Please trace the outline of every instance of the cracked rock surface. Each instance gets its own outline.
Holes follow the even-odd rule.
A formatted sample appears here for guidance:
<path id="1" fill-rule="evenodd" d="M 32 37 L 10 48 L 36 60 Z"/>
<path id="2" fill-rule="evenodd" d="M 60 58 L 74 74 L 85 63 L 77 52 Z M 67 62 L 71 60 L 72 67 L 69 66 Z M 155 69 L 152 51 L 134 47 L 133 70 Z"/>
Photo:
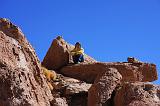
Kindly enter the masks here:
<path id="1" fill-rule="evenodd" d="M 18 27 L 12 24 L 9 20 L 2 18 L 0 20 L 0 86 L 0 105 L 3 106 L 43 106 L 50 105 L 50 102 L 53 98 L 44 78 L 44 77 L 40 68 L 40 63 L 36 55 L 34 50 Z"/>

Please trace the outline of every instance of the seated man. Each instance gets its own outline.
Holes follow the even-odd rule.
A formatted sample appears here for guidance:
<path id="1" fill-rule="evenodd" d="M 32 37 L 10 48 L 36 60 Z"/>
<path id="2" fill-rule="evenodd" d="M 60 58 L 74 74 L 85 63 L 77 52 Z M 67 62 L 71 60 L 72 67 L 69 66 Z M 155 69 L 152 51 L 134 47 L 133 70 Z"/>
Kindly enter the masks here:
<path id="1" fill-rule="evenodd" d="M 75 45 L 75 47 L 71 52 L 73 59 L 74 63 L 76 64 L 82 62 L 84 62 L 84 51 L 82 47 L 81 49 L 81 45 L 78 41 Z"/>

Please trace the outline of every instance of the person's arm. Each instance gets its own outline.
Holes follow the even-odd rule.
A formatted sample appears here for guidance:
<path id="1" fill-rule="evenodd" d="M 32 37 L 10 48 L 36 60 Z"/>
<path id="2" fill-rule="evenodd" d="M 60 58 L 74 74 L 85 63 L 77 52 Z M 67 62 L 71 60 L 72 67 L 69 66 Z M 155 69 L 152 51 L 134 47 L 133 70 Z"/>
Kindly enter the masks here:
<path id="1" fill-rule="evenodd" d="M 79 52 L 77 53 L 84 54 L 84 49 L 82 47 L 81 50 L 77 51 Z"/>
<path id="2" fill-rule="evenodd" d="M 75 48 L 74 49 L 70 51 L 71 55 L 74 55 L 76 51 Z"/>

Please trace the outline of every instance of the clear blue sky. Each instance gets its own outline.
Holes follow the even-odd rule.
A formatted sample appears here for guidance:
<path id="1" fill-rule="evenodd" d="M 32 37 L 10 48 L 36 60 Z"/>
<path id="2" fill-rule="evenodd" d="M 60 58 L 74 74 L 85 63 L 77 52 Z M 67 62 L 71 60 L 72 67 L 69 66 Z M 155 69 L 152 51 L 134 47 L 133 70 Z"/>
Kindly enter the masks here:
<path id="1" fill-rule="evenodd" d="M 137 58 L 142 61 L 147 62 L 155 63 L 158 68 L 158 73 L 160 73 L 160 9 L 160 0 L 1 0 L 1 7 L 0 17 L 4 17 L 8 18 L 17 25 L 21 27 L 26 36 L 36 50 L 37 54 L 41 61 L 42 61 L 52 41 L 58 34 L 62 35 L 64 39 L 73 44 L 77 41 L 80 41 L 85 49 L 86 53 L 98 60 L 107 62 L 110 61 L 126 61 L 128 56 L 133 56 Z M 154 83 L 160 84 L 160 79 Z"/>

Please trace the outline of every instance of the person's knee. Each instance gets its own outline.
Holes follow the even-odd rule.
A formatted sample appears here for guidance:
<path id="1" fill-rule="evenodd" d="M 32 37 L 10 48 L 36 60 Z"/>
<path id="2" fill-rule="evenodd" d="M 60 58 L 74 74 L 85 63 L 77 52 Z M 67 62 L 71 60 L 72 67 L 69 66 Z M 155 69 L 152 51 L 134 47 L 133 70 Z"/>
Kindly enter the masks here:
<path id="1" fill-rule="evenodd" d="M 84 62 L 84 58 L 83 54 L 79 54 L 81 55 L 77 55 L 73 56 L 73 62 L 76 64 L 80 62 Z"/>
<path id="2" fill-rule="evenodd" d="M 84 55 L 82 53 L 80 56 L 80 62 L 84 62 Z"/>
<path id="3" fill-rule="evenodd" d="M 84 62 L 84 55 L 82 55 L 82 62 Z"/>

